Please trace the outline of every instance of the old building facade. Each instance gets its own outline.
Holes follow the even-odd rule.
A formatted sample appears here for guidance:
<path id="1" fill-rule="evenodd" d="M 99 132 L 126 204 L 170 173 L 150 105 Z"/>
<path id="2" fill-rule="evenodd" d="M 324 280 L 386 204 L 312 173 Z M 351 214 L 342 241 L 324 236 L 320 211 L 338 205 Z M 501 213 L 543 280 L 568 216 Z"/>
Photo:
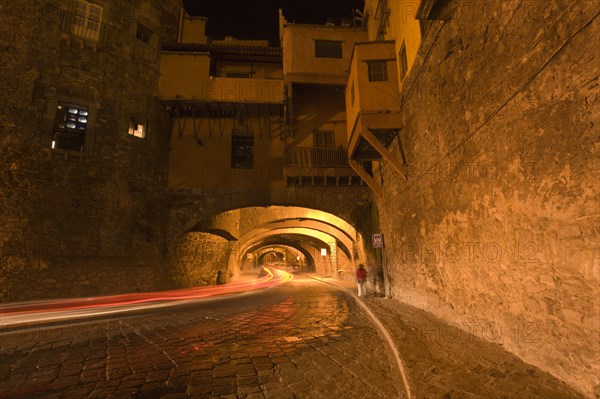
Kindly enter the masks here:
<path id="1" fill-rule="evenodd" d="M 163 233 L 160 221 L 165 219 L 166 164 L 168 144 L 164 109 L 153 99 L 157 91 L 160 43 L 177 37 L 181 1 L 141 1 L 68 1 L 4 2 L 1 7 L 2 27 L 2 72 L 1 143 L 2 215 L 0 222 L 3 273 L 1 286 L 4 300 L 26 299 L 54 295 L 78 295 L 133 291 L 161 284 L 164 267 L 162 260 Z"/>

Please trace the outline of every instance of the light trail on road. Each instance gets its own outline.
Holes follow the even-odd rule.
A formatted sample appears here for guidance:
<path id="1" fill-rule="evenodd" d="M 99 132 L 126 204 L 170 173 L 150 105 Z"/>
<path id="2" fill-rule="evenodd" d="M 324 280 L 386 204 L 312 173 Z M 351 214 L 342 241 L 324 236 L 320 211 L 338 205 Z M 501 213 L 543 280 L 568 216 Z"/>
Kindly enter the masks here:
<path id="1" fill-rule="evenodd" d="M 165 307 L 201 300 L 208 300 L 236 294 L 247 293 L 275 286 L 290 281 L 294 275 L 279 269 L 262 267 L 266 274 L 256 279 L 213 286 L 204 286 L 191 288 L 157 292 L 126 294 L 109 296 L 78 298 L 71 299 L 23 302 L 0 305 L 0 326 L 6 326 L 44 322 L 99 316 L 117 313 Z"/>

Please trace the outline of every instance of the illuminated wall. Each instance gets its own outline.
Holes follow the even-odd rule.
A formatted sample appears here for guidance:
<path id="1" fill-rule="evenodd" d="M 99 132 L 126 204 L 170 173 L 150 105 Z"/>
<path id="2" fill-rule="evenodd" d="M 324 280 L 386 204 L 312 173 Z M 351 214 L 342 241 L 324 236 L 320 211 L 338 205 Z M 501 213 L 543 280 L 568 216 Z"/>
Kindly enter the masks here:
<path id="1" fill-rule="evenodd" d="M 389 163 L 383 162 L 384 195 L 376 200 L 387 243 L 393 294 L 399 299 L 429 311 L 469 332 L 497 343 L 526 361 L 569 383 L 592 398 L 599 388 L 600 318 L 598 227 L 600 188 L 598 181 L 598 122 L 597 78 L 600 71 L 596 48 L 600 30 L 597 2 L 580 2 L 568 5 L 554 0 L 523 4 L 499 1 L 448 2 L 444 10 L 447 19 L 432 21 L 415 63 L 420 70 L 403 90 L 402 107 L 404 126 L 390 147 L 396 159 L 402 159 L 402 148 L 408 163 L 408 180 L 400 179 Z"/>
<path id="2" fill-rule="evenodd" d="M 368 16 L 368 29 L 370 41 L 382 40 L 391 40 L 395 41 L 395 53 L 397 60 L 397 67 L 398 81 L 401 83 L 411 69 L 420 47 L 425 31 L 425 25 L 420 23 L 415 17 L 416 12 L 422 0 L 367 0 L 365 3 L 365 12 Z M 407 71 L 405 76 L 401 76 L 402 61 L 401 60 L 401 52 L 403 45 L 406 51 Z"/>

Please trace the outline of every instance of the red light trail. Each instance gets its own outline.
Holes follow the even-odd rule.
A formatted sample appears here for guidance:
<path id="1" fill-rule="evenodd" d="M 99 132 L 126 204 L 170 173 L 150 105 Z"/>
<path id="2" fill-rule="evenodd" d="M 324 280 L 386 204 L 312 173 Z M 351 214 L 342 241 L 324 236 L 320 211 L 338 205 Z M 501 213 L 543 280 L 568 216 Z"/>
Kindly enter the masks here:
<path id="1" fill-rule="evenodd" d="M 45 321 L 53 321 L 103 315 L 145 309 L 165 307 L 201 299 L 210 299 L 228 295 L 246 293 L 271 287 L 290 281 L 294 276 L 284 271 L 273 268 L 262 268 L 267 274 L 254 280 L 237 282 L 214 286 L 206 286 L 158 292 L 127 294 L 108 296 L 79 298 L 60 300 L 37 301 L 13 303 L 0 305 L 0 326 L 4 326 Z"/>

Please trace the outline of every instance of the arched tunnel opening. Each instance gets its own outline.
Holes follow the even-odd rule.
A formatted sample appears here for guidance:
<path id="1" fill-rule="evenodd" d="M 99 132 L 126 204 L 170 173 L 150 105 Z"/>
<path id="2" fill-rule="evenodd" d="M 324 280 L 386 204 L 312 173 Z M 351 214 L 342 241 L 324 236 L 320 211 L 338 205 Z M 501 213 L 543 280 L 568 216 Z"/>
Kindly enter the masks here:
<path id="1" fill-rule="evenodd" d="M 214 284 L 219 271 L 224 272 L 228 279 L 234 279 L 244 273 L 255 272 L 265 265 L 280 267 L 295 273 L 314 273 L 324 277 L 351 280 L 359 263 L 374 263 L 371 255 L 365 249 L 363 237 L 349 222 L 332 214 L 315 209 L 285 206 L 270 206 L 268 207 L 251 207 L 235 209 L 209 216 L 195 223 L 193 228 L 183 233 L 170 244 L 168 258 L 176 285 L 187 287 L 192 286 Z"/>

